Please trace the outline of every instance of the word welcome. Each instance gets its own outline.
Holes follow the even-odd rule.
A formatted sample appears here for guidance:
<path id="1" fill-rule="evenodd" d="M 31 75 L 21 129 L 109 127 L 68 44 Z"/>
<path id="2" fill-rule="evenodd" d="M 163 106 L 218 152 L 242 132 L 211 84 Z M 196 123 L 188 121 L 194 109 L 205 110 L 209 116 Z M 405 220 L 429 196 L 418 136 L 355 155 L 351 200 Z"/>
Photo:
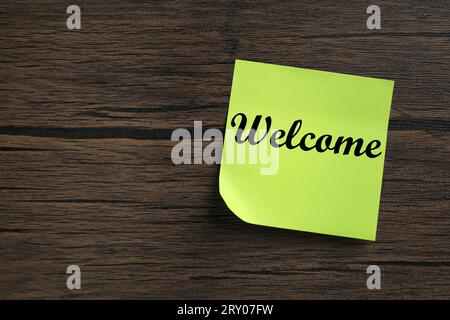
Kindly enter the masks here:
<path id="1" fill-rule="evenodd" d="M 343 155 L 348 155 L 351 151 L 357 157 L 364 155 L 370 158 L 377 158 L 382 152 L 375 152 L 381 145 L 381 141 L 377 140 L 372 140 L 366 146 L 362 138 L 358 138 L 339 136 L 336 140 L 329 134 L 325 134 L 318 137 L 312 132 L 305 133 L 295 144 L 294 140 L 302 126 L 302 120 L 298 119 L 293 122 L 288 132 L 284 130 L 278 129 L 273 131 L 269 139 L 272 147 L 279 148 L 284 146 L 288 149 L 294 149 L 298 148 L 304 151 L 308 151 L 315 150 L 320 153 L 332 150 L 334 154 L 339 154 L 341 151 Z M 241 145 L 247 141 L 252 145 L 258 144 L 267 137 L 271 130 L 272 120 L 271 116 L 265 117 L 266 128 L 264 133 L 258 137 L 254 134 L 263 130 L 258 128 L 263 115 L 257 115 L 254 120 L 247 136 L 243 139 L 243 134 L 246 130 L 247 122 L 247 116 L 243 113 L 237 113 L 231 120 L 232 127 L 236 127 L 238 118 L 240 118 L 240 122 L 236 134 L 235 141 Z"/>

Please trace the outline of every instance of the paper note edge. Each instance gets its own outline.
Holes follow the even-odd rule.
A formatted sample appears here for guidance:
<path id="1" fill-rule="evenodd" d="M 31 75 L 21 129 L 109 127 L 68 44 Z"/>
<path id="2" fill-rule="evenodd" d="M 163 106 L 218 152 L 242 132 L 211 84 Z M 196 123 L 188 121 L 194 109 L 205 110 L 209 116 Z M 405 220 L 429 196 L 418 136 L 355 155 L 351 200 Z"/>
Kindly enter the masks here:
<path id="1" fill-rule="evenodd" d="M 391 92 L 389 100 L 389 113 L 387 117 L 386 135 L 385 142 L 385 146 L 383 160 L 383 165 L 381 169 L 381 182 L 378 194 L 378 198 L 379 198 L 377 206 L 377 211 L 375 227 L 375 231 L 373 240 L 370 240 L 375 242 L 377 237 L 378 231 L 378 227 L 380 214 L 380 210 L 382 198 L 381 199 L 382 193 L 383 185 L 386 162 L 387 151 L 389 130 L 390 121 L 392 110 L 392 103 L 394 96 L 395 85 L 395 81 L 393 80 L 385 80 L 390 82 L 391 87 L 390 88 Z"/>
<path id="2" fill-rule="evenodd" d="M 315 72 L 331 74 L 349 77 L 356 77 L 360 78 L 369 79 L 386 82 L 392 82 L 392 85 L 394 85 L 395 80 L 388 79 L 369 76 L 364 76 L 346 73 L 332 71 L 307 68 L 295 66 L 284 65 L 266 62 L 255 61 L 243 59 L 235 59 L 235 65 L 237 61 L 238 61 L 246 63 L 253 63 L 267 65 L 277 67 L 287 68 L 291 69 L 302 70 L 313 72 Z"/>

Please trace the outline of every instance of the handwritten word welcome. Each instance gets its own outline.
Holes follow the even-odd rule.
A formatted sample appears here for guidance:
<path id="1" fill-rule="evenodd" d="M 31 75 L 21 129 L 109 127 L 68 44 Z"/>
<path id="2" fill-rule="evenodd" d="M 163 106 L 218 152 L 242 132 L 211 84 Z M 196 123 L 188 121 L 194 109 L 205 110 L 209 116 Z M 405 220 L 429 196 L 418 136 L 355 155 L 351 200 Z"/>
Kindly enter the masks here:
<path id="1" fill-rule="evenodd" d="M 293 122 L 288 132 L 280 129 L 273 131 L 270 137 L 270 144 L 276 148 L 285 147 L 288 149 L 294 149 L 298 148 L 304 151 L 315 150 L 320 153 L 332 150 L 334 154 L 339 154 L 341 151 L 343 155 L 348 155 L 353 150 L 353 154 L 357 157 L 364 155 L 370 158 L 375 158 L 381 155 L 381 151 L 377 153 L 375 152 L 381 145 L 380 140 L 373 140 L 365 145 L 363 138 L 357 138 L 340 136 L 335 139 L 329 134 L 325 134 L 318 137 L 312 132 L 305 133 L 295 144 L 294 139 L 300 131 L 302 124 L 302 120 L 298 119 Z M 237 118 L 241 118 L 235 138 L 236 142 L 241 144 L 247 141 L 252 145 L 260 143 L 268 134 L 272 124 L 272 120 L 271 116 L 265 117 L 266 128 L 262 135 L 257 138 L 255 134 L 262 119 L 262 115 L 257 115 L 252 124 L 249 134 L 243 139 L 243 134 L 246 129 L 247 121 L 246 115 L 242 113 L 237 113 L 231 120 L 232 127 L 237 127 Z"/>

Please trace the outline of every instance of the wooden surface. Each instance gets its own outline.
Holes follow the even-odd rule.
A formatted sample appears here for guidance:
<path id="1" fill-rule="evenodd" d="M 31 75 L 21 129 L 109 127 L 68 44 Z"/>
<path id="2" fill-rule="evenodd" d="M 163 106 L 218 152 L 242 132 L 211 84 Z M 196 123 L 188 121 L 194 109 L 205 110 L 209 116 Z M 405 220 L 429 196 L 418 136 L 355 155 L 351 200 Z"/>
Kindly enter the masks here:
<path id="1" fill-rule="evenodd" d="M 450 150 L 449 73 L 450 51 L 450 4 L 446 1 L 376 2 L 382 9 L 382 30 L 371 31 L 366 28 L 368 2 L 351 1 L 339 6 L 336 2 L 206 1 L 76 1 L 82 12 L 82 30 L 69 32 L 65 26 L 67 2 L 61 1 L 0 1 L 0 298 L 292 298 L 450 298 Z M 218 165 L 173 165 L 170 158 L 172 129 L 193 127 L 193 120 L 202 120 L 205 127 L 224 127 L 235 58 L 391 79 L 396 81 L 390 123 L 377 238 L 376 243 L 254 226 L 242 222 L 227 209 L 218 192 Z M 83 289 L 71 291 L 66 288 L 66 267 L 71 264 L 81 265 Z M 382 290 L 366 289 L 366 267 L 372 263 L 382 267 Z"/>

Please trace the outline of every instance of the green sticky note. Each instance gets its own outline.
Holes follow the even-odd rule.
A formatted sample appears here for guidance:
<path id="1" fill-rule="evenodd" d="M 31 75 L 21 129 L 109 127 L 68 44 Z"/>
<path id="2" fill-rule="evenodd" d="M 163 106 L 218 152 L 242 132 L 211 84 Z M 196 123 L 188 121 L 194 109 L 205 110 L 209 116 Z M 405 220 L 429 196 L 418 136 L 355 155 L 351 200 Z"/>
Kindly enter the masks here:
<path id="1" fill-rule="evenodd" d="M 235 64 L 220 170 L 220 193 L 230 210 L 240 218 L 249 223 L 266 226 L 370 240 L 375 240 L 376 233 L 389 118 L 394 81 L 386 80 L 239 60 Z"/>

